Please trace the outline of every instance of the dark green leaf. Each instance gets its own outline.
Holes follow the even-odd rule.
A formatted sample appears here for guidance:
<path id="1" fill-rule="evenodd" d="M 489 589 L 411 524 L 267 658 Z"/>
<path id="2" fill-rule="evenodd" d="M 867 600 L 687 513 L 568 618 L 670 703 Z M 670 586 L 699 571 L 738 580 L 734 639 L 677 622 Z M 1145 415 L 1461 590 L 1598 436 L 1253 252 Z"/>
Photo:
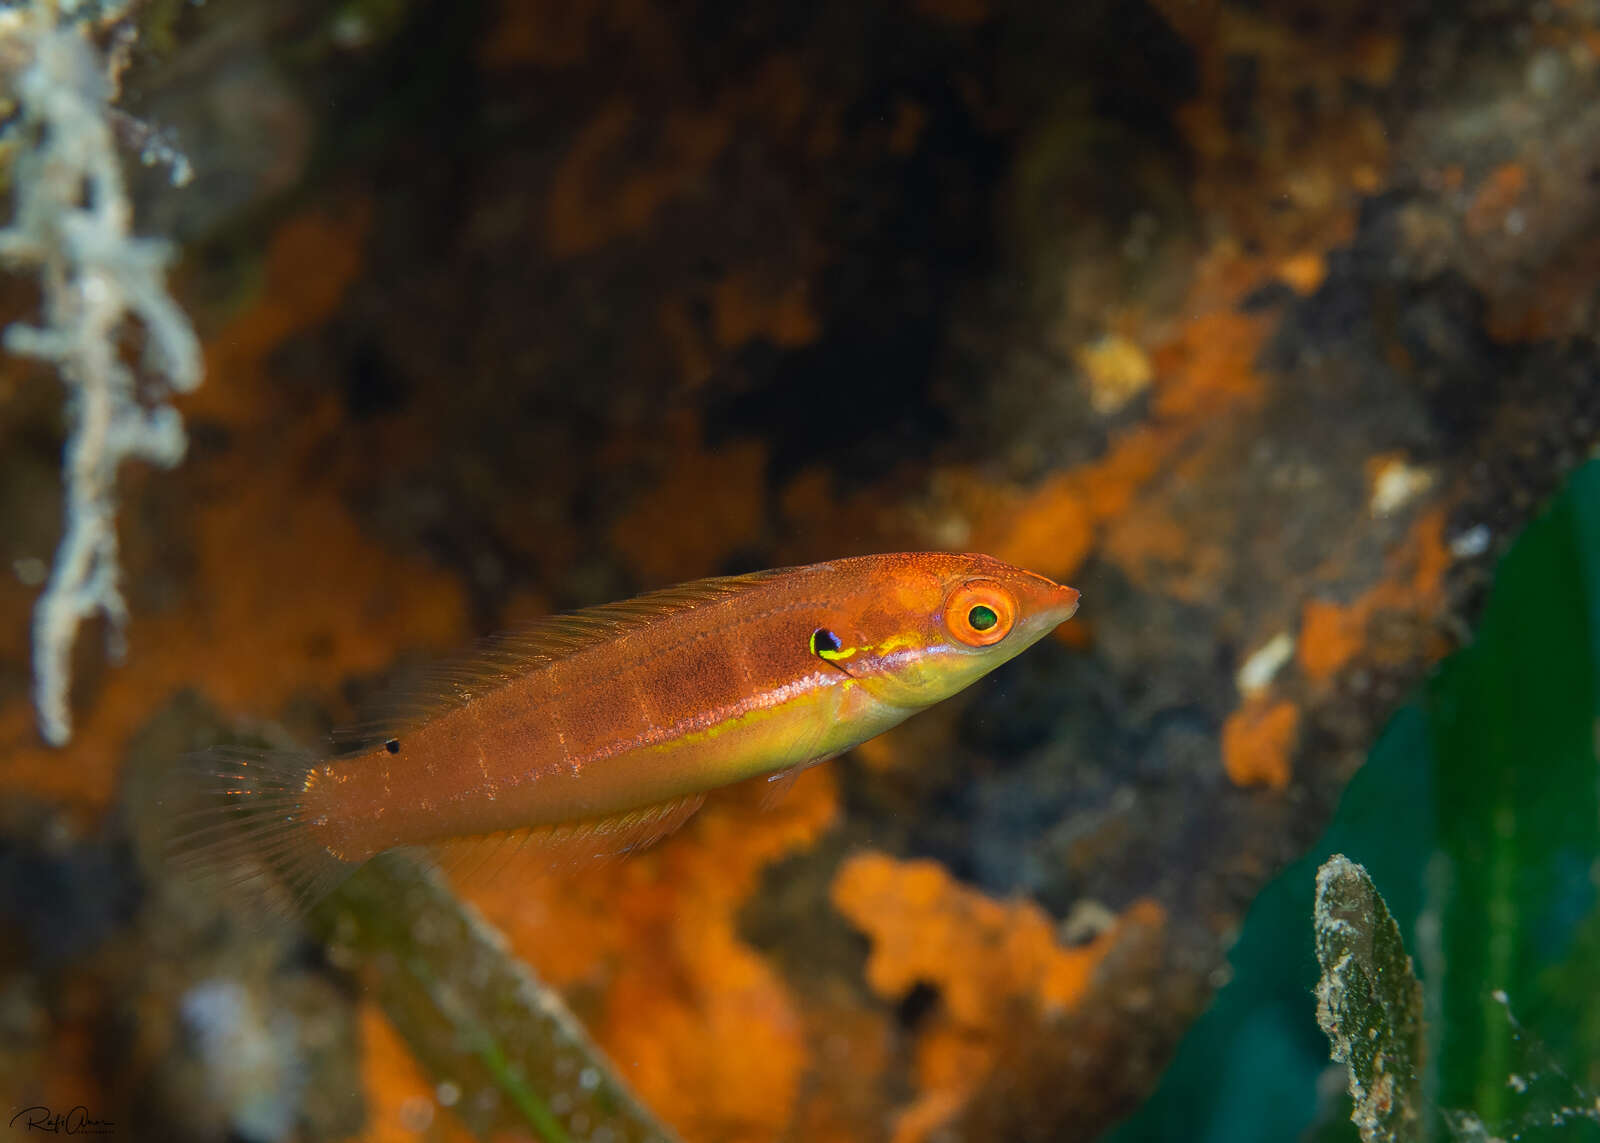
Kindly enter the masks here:
<path id="1" fill-rule="evenodd" d="M 433 870 L 402 854 L 391 854 L 370 862 L 315 912 L 314 919 L 342 961 L 370 966 L 384 1010 L 419 1059 L 440 1082 L 448 1081 L 456 1090 L 455 1110 L 481 1139 L 510 1134 L 558 1143 L 604 1138 L 614 1143 L 672 1143 L 677 1137 L 633 1097 L 558 997 L 506 949 L 503 940 L 454 895 Z"/>
<path id="2" fill-rule="evenodd" d="M 1397 713 L 1348 789 L 1324 839 L 1260 893 L 1232 953 L 1232 980 L 1186 1038 L 1156 1093 L 1112 1138 L 1280 1142 L 1315 1130 L 1318 1140 L 1353 1139 L 1346 1108 L 1320 1087 L 1326 1048 L 1314 1031 L 1311 991 L 1316 976 L 1308 927 L 1313 869 L 1335 851 L 1349 854 L 1368 869 L 1422 970 L 1429 1051 L 1422 1095 L 1439 1109 L 1422 1125 L 1435 1138 L 1599 1139 L 1600 1012 L 1600 769 L 1594 752 L 1600 653 L 1600 464 L 1590 463 L 1527 530 L 1504 560 L 1473 644 L 1447 661 L 1418 702 Z"/>

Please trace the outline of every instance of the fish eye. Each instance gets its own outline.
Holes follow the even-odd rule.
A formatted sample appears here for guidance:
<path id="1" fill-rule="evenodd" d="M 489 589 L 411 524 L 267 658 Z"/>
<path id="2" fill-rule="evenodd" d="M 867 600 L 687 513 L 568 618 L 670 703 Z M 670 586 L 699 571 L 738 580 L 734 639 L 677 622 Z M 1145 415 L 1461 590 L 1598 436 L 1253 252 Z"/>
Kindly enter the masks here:
<path id="1" fill-rule="evenodd" d="M 998 643 L 1006 637 L 1014 626 L 1018 610 L 1014 597 L 999 583 L 988 579 L 969 580 L 956 588 L 947 599 L 944 610 L 945 625 L 956 640 L 974 647 L 986 647 Z"/>
<path id="2" fill-rule="evenodd" d="M 821 656 L 825 653 L 838 652 L 842 647 L 842 641 L 834 632 L 826 628 L 820 627 L 812 632 L 810 639 L 810 650 L 813 655 Z"/>

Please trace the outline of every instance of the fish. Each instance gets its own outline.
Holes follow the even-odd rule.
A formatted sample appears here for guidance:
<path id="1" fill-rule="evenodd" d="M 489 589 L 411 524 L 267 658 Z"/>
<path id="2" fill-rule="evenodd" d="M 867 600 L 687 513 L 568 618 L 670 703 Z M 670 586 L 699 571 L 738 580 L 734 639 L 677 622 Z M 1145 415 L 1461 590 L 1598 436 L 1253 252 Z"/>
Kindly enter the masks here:
<path id="1" fill-rule="evenodd" d="M 803 769 L 841 754 L 960 691 L 1038 642 L 1077 611 L 1079 591 L 986 555 L 916 552 L 873 555 L 698 581 L 545 620 L 488 641 L 471 654 L 433 670 L 417 688 L 393 697 L 384 716 L 328 755 L 220 747 L 190 760 L 173 803 L 168 853 L 178 868 L 194 875 L 242 868 L 235 881 L 268 876 L 289 893 L 275 898 L 289 913 L 307 909 L 366 861 L 391 850 L 425 846 L 436 852 L 463 843 L 543 847 L 558 862 L 586 861 L 640 850 L 684 824 L 711 791 L 748 781 L 785 784 Z"/>

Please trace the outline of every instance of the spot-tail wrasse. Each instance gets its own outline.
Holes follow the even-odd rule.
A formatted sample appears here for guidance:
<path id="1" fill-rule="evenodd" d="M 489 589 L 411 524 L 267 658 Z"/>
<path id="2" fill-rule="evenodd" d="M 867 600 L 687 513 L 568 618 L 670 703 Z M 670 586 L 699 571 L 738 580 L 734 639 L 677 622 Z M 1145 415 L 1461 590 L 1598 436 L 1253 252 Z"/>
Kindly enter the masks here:
<path id="1" fill-rule="evenodd" d="M 181 866 L 204 870 L 265 866 L 307 906 L 367 859 L 392 848 L 507 836 L 572 861 L 621 853 L 644 846 L 681 825 L 712 790 L 748 779 L 780 780 L 859 744 L 966 687 L 1026 649 L 1074 614 L 1080 593 L 984 555 L 906 553 L 863 557 L 696 582 L 548 620 L 485 644 L 475 655 L 437 670 L 417 694 L 397 699 L 394 714 L 364 746 L 322 759 L 299 753 L 217 750 L 193 759 L 182 778 L 201 801 L 184 812 L 169 850 Z"/>

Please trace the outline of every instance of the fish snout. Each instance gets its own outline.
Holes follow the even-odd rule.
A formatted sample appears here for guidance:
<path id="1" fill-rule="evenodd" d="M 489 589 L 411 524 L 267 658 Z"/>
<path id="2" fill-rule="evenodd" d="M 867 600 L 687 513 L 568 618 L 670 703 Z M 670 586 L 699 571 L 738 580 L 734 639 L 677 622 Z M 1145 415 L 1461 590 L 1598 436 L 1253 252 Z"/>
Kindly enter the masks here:
<path id="1" fill-rule="evenodd" d="M 1080 597 L 1079 591 L 1071 587 L 1058 584 L 1041 576 L 1032 579 L 1027 583 L 1022 601 L 1024 612 L 1036 623 L 1049 629 L 1071 618 L 1078 608 Z"/>

